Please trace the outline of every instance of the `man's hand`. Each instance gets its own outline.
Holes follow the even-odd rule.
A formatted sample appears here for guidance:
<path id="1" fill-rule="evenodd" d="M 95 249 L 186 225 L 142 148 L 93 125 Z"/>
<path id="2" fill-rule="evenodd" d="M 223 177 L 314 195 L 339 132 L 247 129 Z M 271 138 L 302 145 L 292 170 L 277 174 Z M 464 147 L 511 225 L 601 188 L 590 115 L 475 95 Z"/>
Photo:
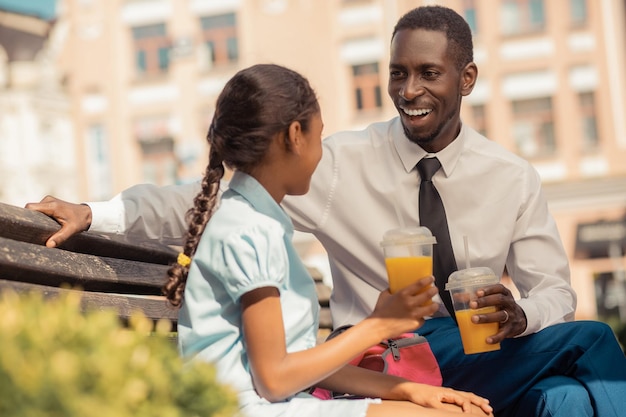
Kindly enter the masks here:
<path id="1" fill-rule="evenodd" d="M 504 338 L 512 338 L 522 333 L 527 328 L 527 321 L 525 313 L 520 306 L 516 303 L 512 294 L 503 284 L 496 284 L 477 291 L 477 299 L 470 302 L 470 308 L 476 309 L 491 306 L 495 306 L 497 311 L 495 313 L 481 314 L 477 314 L 472 317 L 472 322 L 477 323 L 499 322 L 499 332 L 496 334 L 487 338 L 487 343 L 493 344 L 501 342 Z"/>
<path id="2" fill-rule="evenodd" d="M 27 203 L 25 208 L 41 212 L 51 217 L 62 226 L 60 229 L 47 240 L 46 246 L 52 248 L 60 245 L 75 234 L 88 230 L 91 224 L 92 216 L 91 208 L 85 204 L 75 204 L 64 201 L 51 196 L 46 196 L 38 203 Z"/>

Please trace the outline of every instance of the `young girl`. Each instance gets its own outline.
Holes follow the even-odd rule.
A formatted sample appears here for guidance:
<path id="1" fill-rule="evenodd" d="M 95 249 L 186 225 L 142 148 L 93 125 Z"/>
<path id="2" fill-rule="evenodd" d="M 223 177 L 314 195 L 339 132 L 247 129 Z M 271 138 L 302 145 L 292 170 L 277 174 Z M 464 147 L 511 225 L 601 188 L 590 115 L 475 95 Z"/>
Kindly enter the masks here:
<path id="1" fill-rule="evenodd" d="M 210 158 L 202 186 L 188 215 L 189 227 L 183 253 L 170 269 L 164 291 L 173 306 L 180 306 L 178 329 L 179 343 L 182 355 L 215 363 L 220 381 L 230 385 L 237 391 L 242 413 L 246 416 L 325 416 L 452 416 L 464 412 L 479 416 L 490 415 L 491 409 L 486 400 L 473 394 L 420 384 L 347 365 L 350 359 L 381 340 L 415 329 L 423 323 L 423 317 L 436 311 L 437 305 L 421 306 L 438 291 L 433 288 L 418 296 L 418 291 L 433 280 L 427 278 L 393 295 L 384 292 L 371 316 L 334 339 L 316 347 L 319 309 L 314 282 L 299 259 L 291 241 L 293 233 L 291 221 L 279 205 L 285 195 L 301 195 L 308 191 L 311 176 L 321 157 L 322 119 L 317 99 L 307 80 L 297 73 L 277 65 L 255 65 L 238 73 L 227 83 L 219 97 L 208 135 Z M 313 385 L 372 398 L 360 400 L 318 400 L 305 392 Z M 218 189 L 226 167 L 233 169 L 234 173 L 217 209 Z"/>

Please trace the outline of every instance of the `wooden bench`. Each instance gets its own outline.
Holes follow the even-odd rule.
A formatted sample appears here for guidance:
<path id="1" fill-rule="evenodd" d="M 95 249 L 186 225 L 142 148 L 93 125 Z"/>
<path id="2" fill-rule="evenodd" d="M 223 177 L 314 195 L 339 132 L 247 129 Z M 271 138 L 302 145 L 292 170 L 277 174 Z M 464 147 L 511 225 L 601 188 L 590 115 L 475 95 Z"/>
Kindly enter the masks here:
<path id="1" fill-rule="evenodd" d="M 135 310 L 139 310 L 155 322 L 160 319 L 169 319 L 175 332 L 178 311 L 170 306 L 160 292 L 169 265 L 176 260 L 177 251 L 171 247 L 155 244 L 138 244 L 126 241 L 120 237 L 96 234 L 88 231 L 75 235 L 57 249 L 45 248 L 45 241 L 60 228 L 59 224 L 44 214 L 23 208 L 0 203 L 0 289 L 11 288 L 19 292 L 38 290 L 46 297 L 53 297 L 65 291 L 81 291 L 82 309 L 116 309 L 120 318 L 125 322 Z M 332 327 L 329 308 L 330 289 L 322 282 L 322 277 L 317 270 L 311 269 L 312 274 L 316 282 L 321 307 L 319 341 L 324 340 Z"/>

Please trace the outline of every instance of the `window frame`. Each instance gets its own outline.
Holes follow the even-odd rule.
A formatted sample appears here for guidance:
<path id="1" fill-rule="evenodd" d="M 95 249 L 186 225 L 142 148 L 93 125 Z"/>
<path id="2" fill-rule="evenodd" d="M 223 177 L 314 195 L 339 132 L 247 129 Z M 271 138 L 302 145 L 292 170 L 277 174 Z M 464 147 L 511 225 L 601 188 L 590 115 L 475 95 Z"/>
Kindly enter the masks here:
<path id="1" fill-rule="evenodd" d="M 380 73 L 380 66 L 378 62 L 372 62 L 368 63 L 351 65 L 351 69 L 353 84 L 354 109 L 358 112 L 363 112 L 381 109 L 383 106 L 382 91 Z"/>

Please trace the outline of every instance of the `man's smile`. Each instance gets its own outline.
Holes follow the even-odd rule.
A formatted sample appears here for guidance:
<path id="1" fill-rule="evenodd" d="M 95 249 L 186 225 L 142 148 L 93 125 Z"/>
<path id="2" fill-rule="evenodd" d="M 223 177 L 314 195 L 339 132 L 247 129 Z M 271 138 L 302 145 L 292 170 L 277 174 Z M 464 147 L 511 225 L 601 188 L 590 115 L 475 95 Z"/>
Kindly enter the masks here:
<path id="1" fill-rule="evenodd" d="M 407 115 L 412 117 L 415 116 L 425 116 L 431 113 L 434 110 L 431 108 L 415 109 L 411 109 L 403 107 L 404 106 L 399 106 L 402 111 Z"/>

